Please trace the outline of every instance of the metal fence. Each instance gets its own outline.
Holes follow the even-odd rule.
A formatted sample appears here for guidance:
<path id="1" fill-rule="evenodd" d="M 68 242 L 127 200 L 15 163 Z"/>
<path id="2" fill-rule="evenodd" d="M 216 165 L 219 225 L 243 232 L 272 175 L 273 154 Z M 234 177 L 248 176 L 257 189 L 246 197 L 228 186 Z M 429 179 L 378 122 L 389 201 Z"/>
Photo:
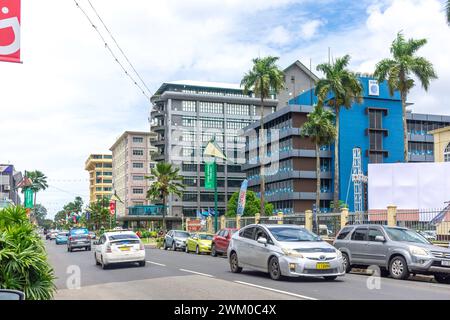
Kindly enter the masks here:
<path id="1" fill-rule="evenodd" d="M 341 228 L 341 213 L 318 213 L 317 216 L 317 224 L 313 231 L 322 236 L 329 237 L 335 237 Z"/>
<path id="2" fill-rule="evenodd" d="M 236 228 L 236 219 L 234 218 L 229 218 L 225 220 L 225 227 L 228 228 Z"/>
<path id="3" fill-rule="evenodd" d="M 255 222 L 255 217 L 241 217 L 240 224 L 241 227 L 248 226 L 246 225 L 254 224 Z"/>

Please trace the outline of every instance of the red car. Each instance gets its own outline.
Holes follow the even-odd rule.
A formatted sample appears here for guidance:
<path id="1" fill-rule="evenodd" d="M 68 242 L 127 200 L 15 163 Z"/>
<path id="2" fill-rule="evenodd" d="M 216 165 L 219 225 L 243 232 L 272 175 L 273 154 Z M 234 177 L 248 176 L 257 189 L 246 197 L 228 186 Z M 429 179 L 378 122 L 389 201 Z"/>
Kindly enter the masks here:
<path id="1" fill-rule="evenodd" d="M 211 254 L 214 258 L 218 254 L 226 254 L 230 240 L 232 236 L 238 229 L 234 228 L 226 228 L 219 230 L 214 236 L 212 241 Z"/>

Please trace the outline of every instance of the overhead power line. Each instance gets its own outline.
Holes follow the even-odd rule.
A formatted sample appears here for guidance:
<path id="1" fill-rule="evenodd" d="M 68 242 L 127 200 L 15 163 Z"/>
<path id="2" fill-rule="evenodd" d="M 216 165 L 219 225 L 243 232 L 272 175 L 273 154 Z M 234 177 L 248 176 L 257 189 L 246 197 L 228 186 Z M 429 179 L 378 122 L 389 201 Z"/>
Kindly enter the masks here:
<path id="1" fill-rule="evenodd" d="M 127 60 L 132 67 L 134 71 L 142 82 L 143 82 L 146 89 L 147 89 L 148 93 L 145 90 L 134 78 L 130 73 L 119 60 L 109 45 L 104 37 L 87 13 L 79 4 L 77 0 L 74 1 L 76 5 L 84 15 L 101 39 L 104 44 L 106 49 L 109 51 L 116 63 L 118 63 L 121 68 L 124 72 L 130 79 L 140 90 L 145 97 L 150 101 L 151 92 L 145 84 L 140 76 L 132 65 L 128 58 L 125 56 Z M 123 55 L 124 55 L 123 51 L 119 48 Z M 102 21 L 102 24 L 106 27 Z M 116 43 L 117 46 L 117 42 L 113 39 Z M 96 15 L 100 18 L 98 14 Z M 91 3 L 92 9 L 93 7 Z"/>

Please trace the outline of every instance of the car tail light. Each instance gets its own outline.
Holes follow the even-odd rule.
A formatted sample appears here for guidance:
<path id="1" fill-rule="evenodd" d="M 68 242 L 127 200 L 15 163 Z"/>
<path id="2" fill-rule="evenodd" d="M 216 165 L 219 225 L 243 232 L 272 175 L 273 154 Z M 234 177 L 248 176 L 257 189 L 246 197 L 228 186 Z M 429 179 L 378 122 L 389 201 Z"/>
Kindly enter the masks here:
<path id="1" fill-rule="evenodd" d="M 113 252 L 111 251 L 111 247 L 110 244 L 107 244 L 106 248 L 106 252 L 109 253 Z"/>
<path id="2" fill-rule="evenodd" d="M 74 238 L 70 236 L 68 239 L 70 240 L 68 241 L 72 241 L 73 239 Z"/>
<path id="3" fill-rule="evenodd" d="M 141 241 L 140 246 L 140 250 L 145 250 L 145 247 L 143 243 Z"/>

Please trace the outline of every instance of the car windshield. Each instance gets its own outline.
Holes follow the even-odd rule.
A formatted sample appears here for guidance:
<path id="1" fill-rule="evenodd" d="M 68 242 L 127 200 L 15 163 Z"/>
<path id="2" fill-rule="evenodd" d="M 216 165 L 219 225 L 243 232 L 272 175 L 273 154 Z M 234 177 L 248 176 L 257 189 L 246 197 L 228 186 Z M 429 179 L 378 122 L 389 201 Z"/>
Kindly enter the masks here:
<path id="1" fill-rule="evenodd" d="M 119 234 L 109 235 L 109 239 L 113 241 L 127 239 L 139 239 L 139 237 L 137 235 L 129 233 L 125 233 L 127 234 Z"/>
<path id="2" fill-rule="evenodd" d="M 58 232 L 58 236 L 66 236 L 67 238 L 68 234 L 69 233 L 63 232 L 59 233 Z"/>
<path id="3" fill-rule="evenodd" d="M 189 237 L 191 235 L 187 232 L 178 231 L 174 232 L 174 236 L 176 237 L 185 238 Z"/>
<path id="4" fill-rule="evenodd" d="M 304 228 L 284 227 L 269 227 L 270 231 L 277 241 L 286 242 L 309 241 L 322 241 L 320 237 L 316 235 Z"/>
<path id="5" fill-rule="evenodd" d="M 88 234 L 88 230 L 86 229 L 72 229 L 70 232 L 70 234 L 75 235 L 79 235 Z"/>
<path id="6" fill-rule="evenodd" d="M 425 244 L 429 244 L 429 241 L 428 241 L 422 236 L 418 233 L 414 231 L 409 229 L 391 228 L 386 228 L 386 231 L 388 235 L 393 241 L 408 242 L 421 243 Z"/>
<path id="7" fill-rule="evenodd" d="M 199 239 L 202 240 L 211 240 L 213 239 L 213 235 L 207 234 L 199 234 Z"/>

